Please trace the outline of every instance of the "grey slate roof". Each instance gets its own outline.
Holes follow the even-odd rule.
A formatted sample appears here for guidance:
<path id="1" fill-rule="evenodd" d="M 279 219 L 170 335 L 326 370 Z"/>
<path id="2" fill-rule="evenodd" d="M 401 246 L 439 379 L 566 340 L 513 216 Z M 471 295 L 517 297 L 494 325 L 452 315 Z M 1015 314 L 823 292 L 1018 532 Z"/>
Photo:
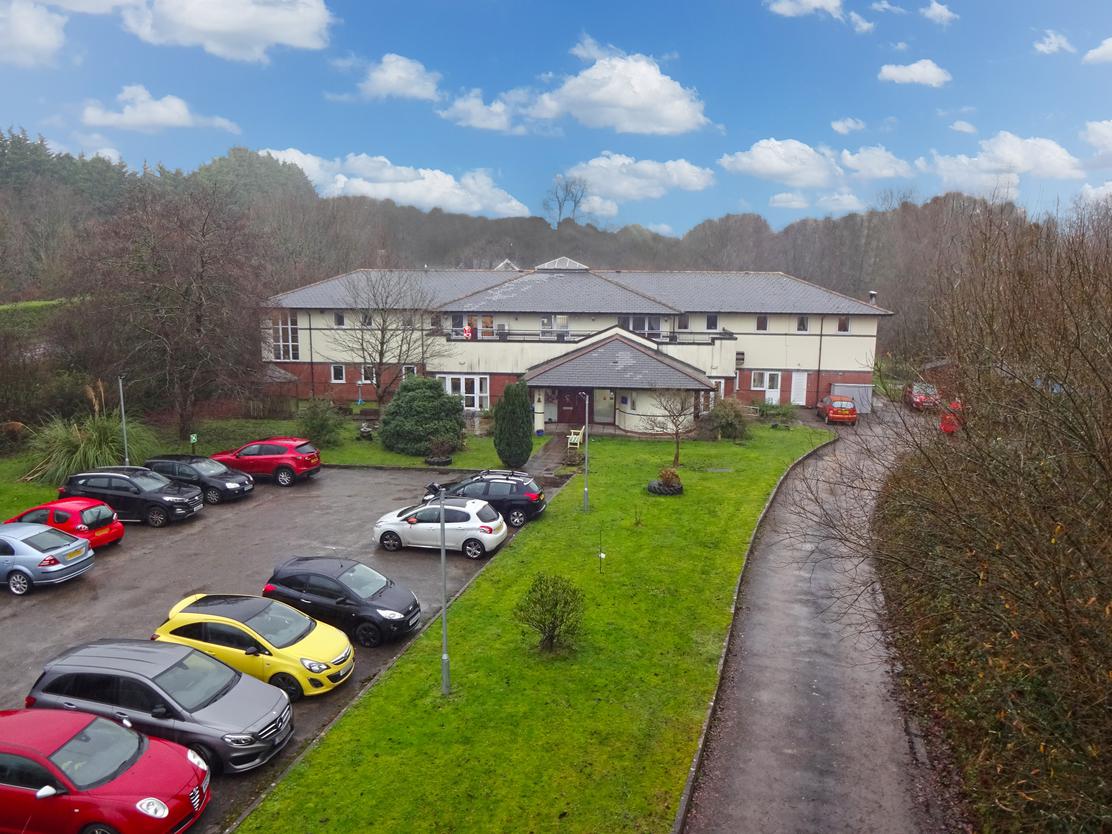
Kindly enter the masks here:
<path id="1" fill-rule="evenodd" d="M 269 302 L 276 307 L 303 309 L 349 309 L 353 307 L 351 286 L 359 282 L 373 280 L 376 275 L 392 274 L 411 277 L 421 292 L 427 293 L 433 305 L 439 306 L 452 299 L 471 294 L 505 281 L 519 273 L 502 270 L 382 270 L 360 269 L 274 296 Z"/>
<path id="2" fill-rule="evenodd" d="M 633 313 L 666 315 L 681 311 L 586 271 L 569 272 L 530 272 L 515 276 L 495 286 L 445 304 L 445 309 L 464 312 L 617 313 Z"/>
<path id="3" fill-rule="evenodd" d="M 714 383 L 695 367 L 659 352 L 640 345 L 617 333 L 609 338 L 586 346 L 530 368 L 523 377 L 530 387 L 585 387 L 643 389 L 675 389 L 708 390 L 715 388 Z"/>

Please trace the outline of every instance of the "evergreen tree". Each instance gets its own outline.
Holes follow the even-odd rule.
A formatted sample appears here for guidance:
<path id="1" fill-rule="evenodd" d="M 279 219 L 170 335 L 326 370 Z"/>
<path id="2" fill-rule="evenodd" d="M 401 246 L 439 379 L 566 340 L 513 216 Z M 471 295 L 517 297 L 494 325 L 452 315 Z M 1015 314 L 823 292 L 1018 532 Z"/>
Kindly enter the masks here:
<path id="1" fill-rule="evenodd" d="M 494 425 L 493 440 L 496 451 L 503 464 L 511 470 L 521 468 L 528 460 L 532 451 L 532 429 L 533 419 L 532 408 L 527 386 L 523 381 L 506 386 L 502 399 L 494 407 Z"/>
<path id="2" fill-rule="evenodd" d="M 383 414 L 380 435 L 385 449 L 409 455 L 422 456 L 429 454 L 432 442 L 441 443 L 453 450 L 460 448 L 464 427 L 462 399 L 446 393 L 439 379 L 411 376 L 402 382 Z"/>

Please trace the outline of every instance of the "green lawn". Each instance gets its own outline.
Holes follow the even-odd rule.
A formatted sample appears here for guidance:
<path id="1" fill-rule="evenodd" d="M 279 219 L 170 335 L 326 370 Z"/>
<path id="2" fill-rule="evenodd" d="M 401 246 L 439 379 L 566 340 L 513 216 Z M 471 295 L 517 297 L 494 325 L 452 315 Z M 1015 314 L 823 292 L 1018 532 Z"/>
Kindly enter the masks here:
<path id="1" fill-rule="evenodd" d="M 268 796 L 239 830 L 244 834 L 397 831 L 574 831 L 578 832 L 667 831 L 671 825 L 716 678 L 716 666 L 729 622 L 732 597 L 747 541 L 760 510 L 785 466 L 830 435 L 808 427 L 779 432 L 760 425 L 746 444 L 684 442 L 684 496 L 651 497 L 643 487 L 671 458 L 671 443 L 602 437 L 591 441 L 591 513 L 581 513 L 582 476 L 573 479 L 540 519 L 528 525 L 450 610 L 453 696 L 439 695 L 440 627 L 432 627 Z M 560 657 L 541 657 L 510 615 L 537 570 L 569 576 L 586 594 L 584 629 L 576 649 Z M 600 532 L 606 557 L 601 574 L 597 557 Z"/>
<path id="2" fill-rule="evenodd" d="M 23 482 L 19 480 L 32 465 L 32 459 L 26 455 L 0 457 L 0 522 L 26 509 L 58 497 L 56 485 L 42 485 Z"/>

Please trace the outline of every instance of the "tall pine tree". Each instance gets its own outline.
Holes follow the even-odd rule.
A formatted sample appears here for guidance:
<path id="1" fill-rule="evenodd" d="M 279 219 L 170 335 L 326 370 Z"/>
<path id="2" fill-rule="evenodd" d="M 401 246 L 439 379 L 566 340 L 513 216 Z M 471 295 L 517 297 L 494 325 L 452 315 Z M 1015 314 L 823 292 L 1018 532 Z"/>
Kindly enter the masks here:
<path id="1" fill-rule="evenodd" d="M 521 468 L 528 460 L 532 451 L 532 429 L 533 419 L 532 408 L 527 386 L 523 381 L 507 386 L 501 400 L 495 405 L 493 441 L 497 454 L 504 465 L 511 470 Z"/>

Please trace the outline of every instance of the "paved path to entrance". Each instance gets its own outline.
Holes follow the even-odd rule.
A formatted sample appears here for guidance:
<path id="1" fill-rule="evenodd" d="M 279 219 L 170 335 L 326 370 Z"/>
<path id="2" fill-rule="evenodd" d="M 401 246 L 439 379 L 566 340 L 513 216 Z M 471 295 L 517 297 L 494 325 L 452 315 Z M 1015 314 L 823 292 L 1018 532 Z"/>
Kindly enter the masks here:
<path id="1" fill-rule="evenodd" d="M 525 465 L 524 469 L 537 478 L 553 475 L 562 464 L 566 450 L 567 436 L 566 432 L 559 432 L 549 435 L 544 445 L 535 451 Z"/>
<path id="2" fill-rule="evenodd" d="M 703 765 L 695 785 L 685 831 L 765 834 L 817 832 L 882 832 L 918 834 L 942 829 L 931 820 L 927 766 L 892 694 L 891 668 L 886 650 L 874 638 L 843 622 L 831 608 L 849 580 L 831 560 L 813 559 L 831 546 L 793 510 L 797 484 L 810 473 L 832 465 L 836 455 L 854 453 L 844 441 L 824 451 L 790 476 L 768 514 L 746 569 L 717 707 L 710 726 Z"/>

